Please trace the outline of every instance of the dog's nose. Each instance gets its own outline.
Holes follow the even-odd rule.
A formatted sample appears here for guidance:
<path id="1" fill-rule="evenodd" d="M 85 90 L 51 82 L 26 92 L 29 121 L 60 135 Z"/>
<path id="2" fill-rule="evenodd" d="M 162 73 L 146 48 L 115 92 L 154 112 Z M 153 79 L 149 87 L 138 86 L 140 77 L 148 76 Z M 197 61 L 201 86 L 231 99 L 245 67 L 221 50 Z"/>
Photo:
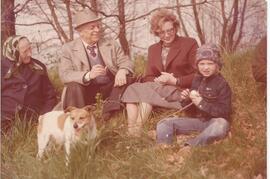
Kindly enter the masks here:
<path id="1" fill-rule="evenodd" d="M 74 123 L 73 125 L 74 129 L 77 129 L 78 127 L 77 123 Z"/>

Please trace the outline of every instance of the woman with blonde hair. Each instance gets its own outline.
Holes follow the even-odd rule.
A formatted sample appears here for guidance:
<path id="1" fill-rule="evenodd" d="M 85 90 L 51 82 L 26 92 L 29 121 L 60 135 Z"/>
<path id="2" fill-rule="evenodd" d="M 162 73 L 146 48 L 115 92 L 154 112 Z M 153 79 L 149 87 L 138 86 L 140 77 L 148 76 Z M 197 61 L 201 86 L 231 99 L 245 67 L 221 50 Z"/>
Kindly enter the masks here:
<path id="1" fill-rule="evenodd" d="M 143 123 L 150 115 L 153 106 L 178 109 L 181 108 L 180 99 L 180 89 L 190 88 L 195 71 L 195 58 L 196 50 L 198 47 L 196 40 L 190 38 L 177 36 L 177 33 L 179 29 L 179 21 L 173 13 L 172 11 L 165 9 L 160 9 L 154 13 L 151 19 L 151 33 L 158 37 L 160 41 L 150 46 L 148 50 L 148 59 L 145 74 L 143 79 L 143 83 L 134 83 L 128 87 L 122 97 L 122 101 L 126 104 L 128 119 L 128 133 L 132 136 L 140 136 Z"/>

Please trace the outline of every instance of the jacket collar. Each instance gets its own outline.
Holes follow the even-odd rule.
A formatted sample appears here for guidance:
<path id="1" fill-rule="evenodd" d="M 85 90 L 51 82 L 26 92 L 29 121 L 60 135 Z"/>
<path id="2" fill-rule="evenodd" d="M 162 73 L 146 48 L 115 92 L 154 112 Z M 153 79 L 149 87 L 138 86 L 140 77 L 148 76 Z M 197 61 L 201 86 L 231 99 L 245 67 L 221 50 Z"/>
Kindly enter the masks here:
<path id="1" fill-rule="evenodd" d="M 154 65 L 155 65 L 161 73 L 161 71 L 164 71 L 162 63 L 162 59 L 161 55 L 162 51 L 162 43 L 161 41 L 157 43 L 153 46 L 153 51 L 152 56 L 153 54 L 152 58 L 155 60 L 155 64 L 151 64 Z"/>
<path id="2" fill-rule="evenodd" d="M 155 53 L 153 56 L 154 59 L 157 59 L 156 64 L 159 70 L 162 71 L 166 70 L 171 62 L 175 59 L 175 58 L 180 52 L 182 48 L 181 49 L 182 44 L 181 37 L 180 38 L 177 34 L 170 48 L 167 58 L 166 62 L 165 67 L 163 67 L 162 62 L 161 56 L 162 46 L 163 42 L 161 41 L 158 42 L 153 48 L 154 52 L 158 52 L 160 53 Z"/>
<path id="3" fill-rule="evenodd" d="M 166 62 L 165 69 L 166 70 L 169 65 L 173 60 L 180 52 L 182 48 L 181 49 L 182 44 L 181 37 L 180 38 L 177 34 L 173 42 L 172 43 L 170 50 L 168 54 Z"/>
<path id="4" fill-rule="evenodd" d="M 110 60 L 118 57 L 114 56 L 115 55 L 117 54 L 113 53 L 112 49 L 113 45 L 111 41 L 109 40 L 107 40 L 103 38 L 101 38 L 98 42 L 98 46 L 99 52 L 106 66 L 112 66 L 112 60 Z"/>
<path id="5" fill-rule="evenodd" d="M 87 52 L 84 45 L 82 40 L 79 38 L 78 38 L 74 40 L 74 44 L 72 49 L 75 55 L 81 58 L 78 59 L 84 64 L 84 65 L 89 66 L 88 58 L 87 53 Z M 112 55 L 111 53 L 111 49 L 112 45 L 110 41 L 106 40 L 103 38 L 101 38 L 97 43 L 98 48 L 103 59 L 105 64 L 109 63 L 111 62 L 108 62 L 109 58 L 110 60 Z"/>
<path id="6" fill-rule="evenodd" d="M 213 79 L 217 77 L 218 76 L 220 76 L 220 72 L 218 72 L 208 77 L 204 77 L 201 73 L 197 72 L 196 75 L 200 77 L 198 78 L 204 79 L 208 81 Z"/>
<path id="7" fill-rule="evenodd" d="M 77 60 L 80 60 L 84 65 L 89 66 L 88 58 L 87 56 L 87 52 L 84 46 L 83 42 L 80 38 L 76 38 L 78 39 L 75 39 L 73 48 L 72 49 L 76 57 L 81 57 Z"/>

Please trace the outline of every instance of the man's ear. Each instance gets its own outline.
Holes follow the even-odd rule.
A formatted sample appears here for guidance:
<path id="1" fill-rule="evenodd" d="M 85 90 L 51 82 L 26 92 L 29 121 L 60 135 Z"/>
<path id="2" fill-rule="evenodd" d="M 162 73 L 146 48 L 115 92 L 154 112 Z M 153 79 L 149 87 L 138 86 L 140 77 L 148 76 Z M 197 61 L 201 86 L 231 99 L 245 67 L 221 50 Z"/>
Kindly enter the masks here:
<path id="1" fill-rule="evenodd" d="M 85 110 L 90 112 L 91 111 L 97 110 L 96 109 L 96 107 L 92 105 L 88 105 L 86 106 L 82 109 L 86 109 Z"/>
<path id="2" fill-rule="evenodd" d="M 70 106 L 68 106 L 64 111 L 64 113 L 71 112 L 71 111 L 76 109 L 76 107 Z"/>

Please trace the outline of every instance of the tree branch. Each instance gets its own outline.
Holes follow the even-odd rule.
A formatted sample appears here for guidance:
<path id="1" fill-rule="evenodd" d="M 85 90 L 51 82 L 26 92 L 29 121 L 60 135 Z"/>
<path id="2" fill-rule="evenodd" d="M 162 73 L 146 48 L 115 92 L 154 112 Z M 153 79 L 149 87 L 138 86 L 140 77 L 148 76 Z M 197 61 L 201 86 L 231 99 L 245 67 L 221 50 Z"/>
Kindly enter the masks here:
<path id="1" fill-rule="evenodd" d="M 59 22 L 58 17 L 57 19 L 57 15 L 53 6 L 52 1 L 53 0 L 47 0 L 48 5 L 51 12 L 52 17 L 54 21 L 56 29 L 58 30 L 60 34 L 64 39 L 64 40 L 66 43 L 69 39 L 65 33 Z"/>
<path id="2" fill-rule="evenodd" d="M 203 32 L 199 21 L 198 12 L 196 6 L 195 0 L 192 0 L 192 7 L 194 15 L 195 22 L 196 28 L 201 44 L 204 44 L 205 42 L 205 37 Z"/>
<path id="3" fill-rule="evenodd" d="M 68 19 L 69 33 L 70 40 L 73 40 L 74 36 L 73 38 L 74 31 L 73 33 L 72 20 L 72 15 L 70 7 L 70 0 L 64 0 L 64 1 L 66 8 L 67 15 Z"/>
<path id="4" fill-rule="evenodd" d="M 14 10 L 14 14 L 16 14 L 23 10 L 27 4 L 31 1 L 33 0 L 27 0 L 22 6 L 21 8 L 15 11 Z M 22 5 L 20 3 L 16 5 L 14 9 L 15 10 L 18 6 Z"/>
<path id="5" fill-rule="evenodd" d="M 38 1 L 36 0 L 35 1 L 37 5 L 45 16 L 49 23 L 55 31 L 59 39 L 62 44 L 64 43 L 59 32 L 57 30 L 55 26 L 48 16 L 42 8 L 40 4 L 41 3 L 36 2 Z"/>
<path id="6" fill-rule="evenodd" d="M 145 17 L 149 15 L 153 12 L 159 9 L 162 9 L 160 8 L 157 8 L 153 9 L 147 13 L 144 14 L 139 16 L 132 19 L 126 20 L 126 22 L 136 21 L 137 20 Z M 193 4 L 187 4 L 185 5 L 181 5 L 177 6 L 179 5 L 172 6 L 162 7 L 168 9 L 173 9 L 181 7 L 186 7 L 193 6 Z M 197 3 L 195 3 L 195 5 L 199 5 L 207 3 L 207 0 L 204 0 L 204 1 Z"/>
<path id="7" fill-rule="evenodd" d="M 102 14 L 103 16 L 108 17 L 116 17 L 120 22 L 119 15 L 113 14 L 109 15 L 102 11 L 98 10 L 96 10 L 88 5 L 79 1 L 80 0 L 75 0 L 76 2 L 84 7 L 86 7 L 93 11 L 93 12 Z"/>
<path id="8" fill-rule="evenodd" d="M 245 0 L 243 6 L 243 8 L 241 14 L 241 20 L 239 29 L 239 33 L 237 38 L 233 46 L 233 50 L 235 51 L 238 45 L 239 44 L 243 34 L 243 30 L 245 18 L 245 14 L 247 2 L 247 0 Z"/>
<path id="9" fill-rule="evenodd" d="M 96 11 L 88 5 L 79 1 L 80 0 L 75 0 L 77 3 L 85 7 L 88 7 L 90 9 L 94 12 L 100 13 L 101 14 L 106 17 L 116 17 L 119 21 L 120 23 L 119 15 L 113 14 L 109 15 L 102 11 L 96 10 L 98 11 Z M 127 20 L 126 19 L 126 23 L 138 20 L 145 17 L 149 15 L 153 12 L 161 8 L 156 8 L 154 9 L 153 9 L 147 13 L 144 14 L 134 18 Z M 170 9 L 174 9 L 178 7 L 188 7 L 194 5 L 192 4 L 188 4 L 184 5 L 179 5 L 164 7 L 162 8 Z M 197 5 L 201 5 L 209 2 L 207 1 L 209 0 L 205 0 L 203 1 L 198 3 L 194 3 Z"/>
<path id="10" fill-rule="evenodd" d="M 185 25 L 181 14 L 180 7 L 179 8 L 180 5 L 179 0 L 176 0 L 177 6 L 176 10 L 177 8 L 177 13 L 179 17 L 179 19 L 181 23 L 181 25 L 183 29 L 184 33 L 186 37 L 189 37 L 189 34 L 188 33 Z"/>
<path id="11" fill-rule="evenodd" d="M 30 26 L 37 25 L 46 24 L 50 25 L 51 23 L 45 21 L 43 22 L 38 22 L 26 24 L 22 23 L 15 23 L 15 25 L 22 26 Z"/>
<path id="12" fill-rule="evenodd" d="M 235 35 L 236 29 L 238 22 L 238 18 L 239 10 L 238 8 L 239 2 L 238 0 L 234 0 L 233 7 L 233 20 L 228 32 L 228 39 L 229 51 L 232 51 L 234 35 Z"/>

